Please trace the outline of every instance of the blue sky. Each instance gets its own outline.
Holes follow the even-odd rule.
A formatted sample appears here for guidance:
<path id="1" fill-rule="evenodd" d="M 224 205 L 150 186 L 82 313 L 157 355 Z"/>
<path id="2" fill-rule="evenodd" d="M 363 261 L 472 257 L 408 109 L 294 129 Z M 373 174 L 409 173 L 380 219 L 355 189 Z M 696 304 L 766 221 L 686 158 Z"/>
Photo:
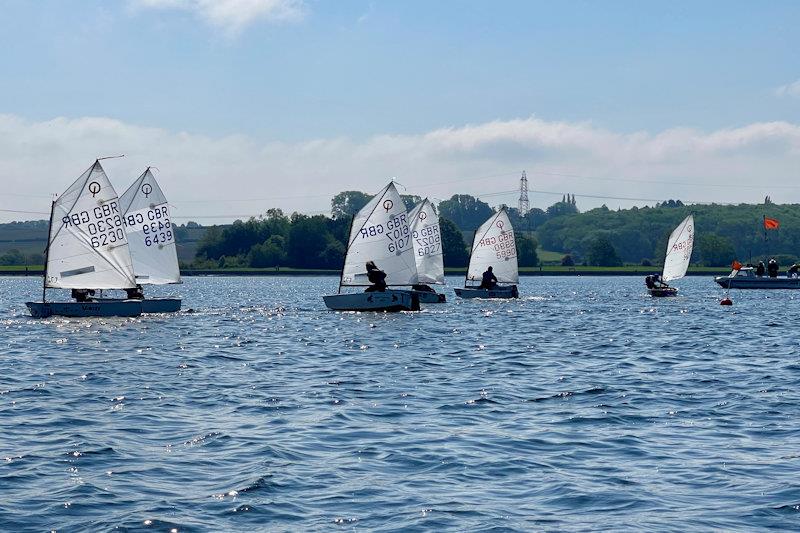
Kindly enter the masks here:
<path id="1" fill-rule="evenodd" d="M 105 149 L 134 154 L 118 166 L 120 186 L 153 157 L 178 190 L 197 180 L 211 187 L 222 169 L 231 169 L 238 190 L 256 187 L 263 198 L 278 197 L 276 190 L 298 189 L 296 196 L 319 194 L 316 199 L 273 202 L 289 210 L 325 210 L 324 195 L 346 188 L 378 189 L 390 175 L 412 187 L 434 181 L 468 181 L 430 191 L 435 195 L 513 189 L 518 171 L 525 167 L 534 182 L 552 190 L 612 196 L 668 195 L 702 201 L 754 201 L 769 190 L 738 189 L 720 196 L 718 190 L 645 185 L 633 191 L 629 182 L 613 182 L 614 177 L 646 182 L 753 180 L 764 170 L 783 182 L 797 176 L 800 108 L 800 44 L 800 2 L 556 2 L 219 0 L 40 1 L 4 0 L 0 22 L 0 112 L 9 124 L 0 128 L 0 174 L 23 194 L 52 178 L 51 192 L 57 192 Z M 736 149 L 737 166 L 726 166 L 731 154 L 674 154 L 665 162 L 659 140 L 687 147 L 718 140 L 720 131 L 732 135 L 722 150 Z M 267 207 L 253 204 L 234 208 L 202 205 L 200 192 L 182 196 L 199 203 L 183 212 L 258 213 Z M 20 155 L 19 136 L 30 137 L 25 147 L 56 147 L 58 167 L 45 165 L 32 154 Z M 429 152 L 429 163 L 410 164 L 432 135 L 446 147 L 448 167 Z M 618 155 L 634 151 L 644 135 L 654 159 Z M 508 173 L 507 184 L 470 178 Z M 800 188 L 772 196 L 800 202 Z M 13 177 L 25 167 L 35 164 L 33 180 Z M 237 156 L 255 152 L 258 160 L 237 167 Z M 207 171 L 202 168 L 203 157 L 221 150 Z M 102 140 L 109 127 L 120 136 L 114 143 Z M 441 140 L 448 130 L 459 138 L 455 155 L 451 139 Z M 575 139 L 600 136 L 588 147 Z M 607 158 L 597 156 L 604 146 L 615 153 Z M 545 173 L 585 176 L 572 180 Z M 682 130 L 692 131 L 678 142 L 673 139 Z M 553 199 L 544 196 L 533 203 L 547 205 Z M 476 139 L 464 139 L 472 130 L 480 130 Z M 148 132 L 160 142 L 148 145 Z M 585 198 L 587 209 L 599 202 Z"/>

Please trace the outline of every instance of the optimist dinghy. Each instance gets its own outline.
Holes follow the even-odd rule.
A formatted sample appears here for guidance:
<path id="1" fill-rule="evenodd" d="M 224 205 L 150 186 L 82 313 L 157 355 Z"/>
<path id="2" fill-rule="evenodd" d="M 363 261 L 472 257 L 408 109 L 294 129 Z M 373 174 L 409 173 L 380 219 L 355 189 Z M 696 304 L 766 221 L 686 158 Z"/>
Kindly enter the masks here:
<path id="1" fill-rule="evenodd" d="M 689 214 L 670 235 L 667 246 L 663 269 L 661 276 L 648 276 L 645 280 L 650 295 L 656 297 L 677 296 L 678 289 L 667 284 L 668 282 L 682 278 L 687 272 L 693 249 L 694 235 L 694 224 L 693 215 Z"/>
<path id="2" fill-rule="evenodd" d="M 500 211 L 491 217 L 477 229 L 474 236 L 469 265 L 465 281 L 465 288 L 454 288 L 457 296 L 465 299 L 480 298 L 515 298 L 519 296 L 517 286 L 519 278 L 517 253 L 516 249 L 514 231 L 507 213 L 507 209 L 503 207 Z M 506 283 L 511 285 L 498 285 L 491 289 L 481 288 L 474 283 L 482 281 L 482 274 L 491 266 L 499 284 Z"/>
<path id="3" fill-rule="evenodd" d="M 436 292 L 429 284 L 445 285 L 443 258 L 442 241 L 439 218 L 432 203 L 426 198 L 411 210 L 409 214 L 409 221 L 413 243 L 414 254 L 417 270 L 417 284 L 412 286 L 412 292 L 417 295 L 421 303 L 444 303 L 446 299 L 445 295 Z"/>
<path id="4" fill-rule="evenodd" d="M 172 225 L 168 202 L 149 166 L 121 196 L 120 202 L 137 285 L 156 285 L 179 284 L 181 280 L 174 233 Z M 141 303 L 143 313 L 163 313 L 176 312 L 181 309 L 181 298 L 142 298 Z"/>
<path id="5" fill-rule="evenodd" d="M 388 288 L 384 291 L 341 294 L 342 287 L 368 287 L 373 284 L 368 280 L 365 264 L 371 260 L 386 273 L 385 283 L 389 286 L 410 286 L 417 282 L 417 272 L 408 219 L 404 203 L 392 181 L 353 217 L 348 240 L 348 245 L 339 285 L 339 294 L 322 297 L 328 309 L 343 311 L 419 311 L 419 297 L 411 291 Z"/>
<path id="6" fill-rule="evenodd" d="M 90 300 L 83 302 L 46 302 L 46 292 L 48 288 L 67 289 L 126 289 L 136 287 L 132 262 L 117 195 L 100 163 L 97 159 L 51 206 L 48 243 L 45 253 L 46 268 L 43 283 L 42 302 L 25 302 L 33 318 L 45 318 L 53 315 L 71 317 L 137 316 L 141 314 L 141 302 L 137 300 L 116 300 L 110 301 Z"/>

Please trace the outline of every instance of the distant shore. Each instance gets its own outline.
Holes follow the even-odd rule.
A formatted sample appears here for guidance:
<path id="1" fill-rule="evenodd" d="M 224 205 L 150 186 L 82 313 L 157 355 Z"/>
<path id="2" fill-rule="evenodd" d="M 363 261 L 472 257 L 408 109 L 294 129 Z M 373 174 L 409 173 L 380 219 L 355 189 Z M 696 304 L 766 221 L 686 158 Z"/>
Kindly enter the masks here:
<path id="1" fill-rule="evenodd" d="M 520 268 L 520 276 L 643 276 L 661 271 L 660 267 L 629 266 L 617 267 L 583 267 L 544 266 Z M 181 275 L 186 277 L 203 276 L 340 276 L 339 270 L 278 268 L 225 268 L 223 269 L 181 269 Z M 0 267 L 0 276 L 43 276 L 43 270 L 39 267 L 15 267 Z M 709 276 L 726 275 L 730 273 L 730 268 L 698 267 L 692 267 L 686 275 L 691 276 Z M 465 274 L 466 269 L 446 269 L 446 274 L 456 276 Z"/>

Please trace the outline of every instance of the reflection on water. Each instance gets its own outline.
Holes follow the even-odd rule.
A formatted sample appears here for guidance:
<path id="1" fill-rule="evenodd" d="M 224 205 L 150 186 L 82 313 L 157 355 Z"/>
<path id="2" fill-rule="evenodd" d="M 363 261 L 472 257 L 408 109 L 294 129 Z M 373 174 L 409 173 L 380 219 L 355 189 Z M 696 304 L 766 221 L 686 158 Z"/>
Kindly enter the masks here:
<path id="1" fill-rule="evenodd" d="M 734 307 L 719 307 L 721 292 L 708 277 L 680 280 L 681 297 L 661 300 L 647 298 L 641 278 L 524 278 L 518 301 L 455 301 L 428 307 L 420 314 L 339 314 L 325 310 L 320 296 L 336 290 L 336 278 L 192 278 L 161 293 L 178 293 L 195 313 L 126 319 L 35 321 L 27 317 L 23 301 L 39 297 L 40 279 L 0 278 L 2 345 L 0 372 L 0 530 L 105 529 L 116 527 L 193 530 L 399 529 L 715 529 L 795 528 L 800 514 L 798 395 L 800 367 L 795 319 L 798 303 L 793 291 L 733 292 Z"/>

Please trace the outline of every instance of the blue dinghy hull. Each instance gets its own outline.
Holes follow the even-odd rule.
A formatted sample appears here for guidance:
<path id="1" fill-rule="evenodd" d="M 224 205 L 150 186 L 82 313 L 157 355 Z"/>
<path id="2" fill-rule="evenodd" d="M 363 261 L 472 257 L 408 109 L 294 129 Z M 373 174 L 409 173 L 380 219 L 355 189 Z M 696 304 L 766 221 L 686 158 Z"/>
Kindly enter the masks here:
<path id="1" fill-rule="evenodd" d="M 394 290 L 390 289 L 383 292 L 378 291 L 372 292 L 337 294 L 323 297 L 326 306 L 331 310 L 344 311 L 419 311 L 419 298 L 412 291 L 404 290 Z"/>
<path id="2" fill-rule="evenodd" d="M 491 290 L 474 287 L 456 288 L 454 289 L 456 296 L 465 299 L 472 299 L 476 298 L 491 299 L 499 298 L 504 299 L 517 298 L 519 297 L 518 290 L 516 285 L 511 285 L 509 286 L 499 286 Z"/>
<path id="3" fill-rule="evenodd" d="M 46 318 L 52 316 L 75 317 L 133 317 L 140 316 L 142 312 L 141 302 L 137 300 L 116 300 L 110 301 L 70 302 L 25 302 L 33 318 Z"/>

